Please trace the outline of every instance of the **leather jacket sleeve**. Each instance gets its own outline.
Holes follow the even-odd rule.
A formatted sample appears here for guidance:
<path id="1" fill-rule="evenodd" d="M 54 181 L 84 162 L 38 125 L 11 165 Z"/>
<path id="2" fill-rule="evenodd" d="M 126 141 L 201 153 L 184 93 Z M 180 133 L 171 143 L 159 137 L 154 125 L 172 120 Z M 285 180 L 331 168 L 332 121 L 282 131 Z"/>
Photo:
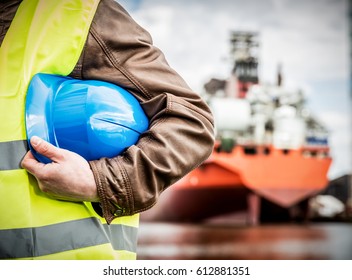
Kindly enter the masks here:
<path id="1" fill-rule="evenodd" d="M 120 85 L 132 93 L 140 102 L 150 121 L 150 126 L 147 132 L 142 134 L 137 144 L 130 147 L 121 155 L 114 158 L 104 158 L 89 162 L 97 184 L 103 216 L 110 223 L 115 217 L 134 214 L 148 209 L 155 204 L 161 192 L 203 162 L 211 153 L 214 142 L 213 121 L 211 113 L 205 102 L 187 86 L 185 82 L 168 64 L 162 52 L 154 46 L 149 33 L 139 26 L 119 4 L 112 0 L 102 0 L 99 6 L 92 24 L 85 48 L 78 63 L 71 76 L 83 79 L 97 79 Z"/>

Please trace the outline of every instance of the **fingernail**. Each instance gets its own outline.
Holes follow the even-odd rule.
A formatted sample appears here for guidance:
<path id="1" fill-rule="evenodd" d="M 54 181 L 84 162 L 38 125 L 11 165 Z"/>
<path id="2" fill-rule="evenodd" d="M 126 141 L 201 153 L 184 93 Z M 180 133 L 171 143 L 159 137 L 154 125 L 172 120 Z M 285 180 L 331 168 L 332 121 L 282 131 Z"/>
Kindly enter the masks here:
<path id="1" fill-rule="evenodd" d="M 31 144 L 35 146 L 38 146 L 40 144 L 41 140 L 39 137 L 35 136 L 34 135 L 31 139 Z"/>

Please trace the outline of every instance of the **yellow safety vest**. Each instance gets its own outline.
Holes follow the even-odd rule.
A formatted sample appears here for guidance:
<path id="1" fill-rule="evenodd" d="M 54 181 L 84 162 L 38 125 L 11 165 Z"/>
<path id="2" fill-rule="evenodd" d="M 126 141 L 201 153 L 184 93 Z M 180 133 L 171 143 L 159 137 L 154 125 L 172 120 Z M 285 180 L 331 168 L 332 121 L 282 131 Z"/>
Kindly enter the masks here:
<path id="1" fill-rule="evenodd" d="M 33 75 L 39 72 L 63 75 L 68 75 L 74 69 L 84 46 L 92 20 L 99 2 L 98 0 L 24 0 L 21 4 L 0 48 L 0 259 L 136 259 L 137 234 L 139 219 L 138 215 L 116 218 L 110 226 L 94 211 L 90 203 L 79 203 L 55 200 L 44 194 L 38 187 L 36 179 L 20 167 L 20 162 L 28 149 L 25 130 L 24 106 L 27 86 Z"/>

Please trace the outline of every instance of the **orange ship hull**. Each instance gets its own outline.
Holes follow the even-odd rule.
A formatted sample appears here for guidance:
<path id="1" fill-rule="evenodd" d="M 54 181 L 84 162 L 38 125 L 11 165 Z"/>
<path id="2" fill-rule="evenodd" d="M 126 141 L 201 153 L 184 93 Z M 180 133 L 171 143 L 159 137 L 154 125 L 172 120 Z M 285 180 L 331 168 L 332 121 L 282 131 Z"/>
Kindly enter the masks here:
<path id="1" fill-rule="evenodd" d="M 248 194 L 253 193 L 285 208 L 291 207 L 323 190 L 328 184 L 327 174 L 331 161 L 326 147 L 304 148 L 296 150 L 282 150 L 271 147 L 257 147 L 247 154 L 244 147 L 237 146 L 230 152 L 219 152 L 215 149 L 209 159 L 175 184 L 161 196 L 160 202 L 151 210 L 144 215 L 146 220 L 170 220 L 185 219 L 195 217 L 199 219 L 229 210 L 230 203 L 233 211 L 244 207 L 248 202 Z M 216 200 L 216 210 L 212 207 Z"/>

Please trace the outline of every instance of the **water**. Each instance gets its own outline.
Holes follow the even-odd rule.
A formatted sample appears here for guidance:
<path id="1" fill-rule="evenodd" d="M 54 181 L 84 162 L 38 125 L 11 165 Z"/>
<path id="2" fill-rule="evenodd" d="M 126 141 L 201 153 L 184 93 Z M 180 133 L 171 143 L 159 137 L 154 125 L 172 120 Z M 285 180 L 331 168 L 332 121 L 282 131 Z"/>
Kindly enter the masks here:
<path id="1" fill-rule="evenodd" d="M 142 222 L 140 227 L 138 252 L 138 259 L 145 260 L 152 259 L 157 260 L 206 260 L 210 259 L 217 260 L 225 259 L 230 260 L 307 260 L 311 259 L 320 260 L 352 260 L 352 223 L 333 222 L 311 222 L 307 224 L 272 224 L 253 226 L 240 225 L 228 223 L 176 224 L 178 223 L 160 223 Z"/>

